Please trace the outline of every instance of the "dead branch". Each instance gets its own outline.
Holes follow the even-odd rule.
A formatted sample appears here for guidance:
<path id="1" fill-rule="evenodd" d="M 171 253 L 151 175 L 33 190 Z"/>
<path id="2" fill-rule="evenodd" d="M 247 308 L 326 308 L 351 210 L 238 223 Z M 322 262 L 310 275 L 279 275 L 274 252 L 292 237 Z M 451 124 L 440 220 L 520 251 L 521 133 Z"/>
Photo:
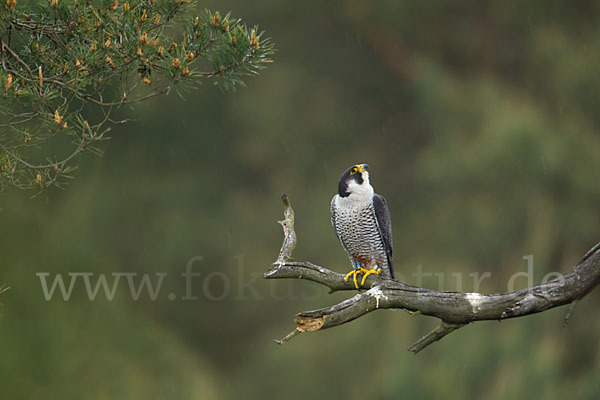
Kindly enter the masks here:
<path id="1" fill-rule="evenodd" d="M 368 290 L 357 294 L 353 297 L 333 306 L 311 311 L 301 312 L 295 317 L 296 329 L 277 342 L 282 345 L 300 333 L 331 328 L 351 321 L 375 310 L 382 309 L 402 309 L 409 312 L 440 318 L 440 325 L 409 347 L 409 351 L 416 353 L 450 333 L 472 322 L 487 320 L 500 320 L 524 316 L 567 304 L 572 304 L 563 323 L 567 324 L 574 305 L 600 283 L 600 243 L 598 243 L 567 273 L 552 281 L 525 289 L 508 293 L 494 294 L 437 291 L 409 285 L 390 279 L 385 279 L 373 274 L 366 279 L 365 286 Z M 291 262 L 291 256 L 296 244 L 293 209 L 286 195 L 282 195 L 284 206 L 284 220 L 280 221 L 284 231 L 284 241 L 278 258 L 264 274 L 264 279 L 282 279 L 286 278 L 310 280 L 328 287 L 331 292 L 342 290 L 355 290 L 353 283 L 344 281 L 344 275 L 308 262 Z"/>

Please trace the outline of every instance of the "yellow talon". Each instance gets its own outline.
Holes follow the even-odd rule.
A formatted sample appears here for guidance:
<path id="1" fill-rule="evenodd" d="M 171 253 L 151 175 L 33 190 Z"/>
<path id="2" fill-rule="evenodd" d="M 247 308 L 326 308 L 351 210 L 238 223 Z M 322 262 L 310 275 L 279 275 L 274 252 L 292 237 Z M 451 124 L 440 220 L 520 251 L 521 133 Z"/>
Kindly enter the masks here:
<path id="1" fill-rule="evenodd" d="M 371 274 L 380 274 L 382 270 L 378 269 L 374 269 L 368 270 L 362 267 L 357 268 L 351 271 L 344 277 L 344 281 L 346 281 L 347 282 L 351 275 L 353 277 L 353 281 L 356 289 L 359 289 L 359 285 L 357 280 L 357 276 L 358 274 L 362 274 L 364 275 L 361 281 L 360 287 L 361 286 L 363 286 L 367 277 Z"/>
<path id="2" fill-rule="evenodd" d="M 350 271 L 344 278 L 344 281 L 348 282 L 349 277 L 356 274 L 356 270 L 354 270 Z"/>
<path id="3" fill-rule="evenodd" d="M 357 277 L 358 271 L 356 271 L 356 272 L 353 276 L 354 284 L 356 289 L 360 288 L 359 287 L 357 281 Z"/>
<path id="4" fill-rule="evenodd" d="M 364 275 L 361 282 L 361 286 L 364 286 L 364 284 L 368 276 L 372 274 L 380 274 L 382 270 L 373 268 L 369 270 L 364 270 Z"/>
<path id="5" fill-rule="evenodd" d="M 353 277 L 354 284 L 356 288 L 357 289 L 359 288 L 356 276 L 357 276 L 358 273 L 363 272 L 359 269 L 358 269 L 350 271 L 344 278 L 344 282 L 345 280 L 347 282 L 351 275 Z"/>

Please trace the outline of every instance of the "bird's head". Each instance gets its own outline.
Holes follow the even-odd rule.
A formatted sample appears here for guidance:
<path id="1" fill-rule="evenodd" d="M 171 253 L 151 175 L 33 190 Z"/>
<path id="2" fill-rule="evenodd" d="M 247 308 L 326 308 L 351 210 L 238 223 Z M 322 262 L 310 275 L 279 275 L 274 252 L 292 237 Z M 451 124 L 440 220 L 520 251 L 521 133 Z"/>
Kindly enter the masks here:
<path id="1" fill-rule="evenodd" d="M 355 200 L 370 200 L 372 197 L 374 192 L 369 180 L 368 164 L 356 164 L 345 171 L 340 177 L 338 185 L 338 193 L 340 197 Z"/>

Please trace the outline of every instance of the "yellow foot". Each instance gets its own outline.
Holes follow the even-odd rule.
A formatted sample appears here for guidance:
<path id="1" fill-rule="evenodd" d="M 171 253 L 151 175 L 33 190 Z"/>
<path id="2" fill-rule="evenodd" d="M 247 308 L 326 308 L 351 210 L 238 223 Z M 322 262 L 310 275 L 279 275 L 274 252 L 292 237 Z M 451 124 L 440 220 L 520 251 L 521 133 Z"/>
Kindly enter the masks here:
<path id="1" fill-rule="evenodd" d="M 360 286 L 363 286 L 367 277 L 372 274 L 380 274 L 382 270 L 378 269 L 372 269 L 368 270 L 362 267 L 357 268 L 351 271 L 344 277 L 344 281 L 348 282 L 348 280 L 352 275 L 355 288 L 358 289 L 359 285 L 357 279 L 357 275 L 359 274 L 363 274 L 363 277 L 361 281 Z"/>
<path id="2" fill-rule="evenodd" d="M 364 284 L 368 276 L 372 274 L 379 274 L 381 273 L 381 269 L 377 269 L 373 268 L 369 270 L 362 269 L 364 270 L 364 275 L 361 282 L 361 286 L 364 286 Z"/>
<path id="3" fill-rule="evenodd" d="M 347 282 L 350 277 L 353 276 L 354 286 L 355 284 L 356 289 L 358 289 L 359 288 L 356 275 L 361 272 L 360 269 L 354 269 L 348 273 L 344 278 L 344 282 L 345 280 Z"/>

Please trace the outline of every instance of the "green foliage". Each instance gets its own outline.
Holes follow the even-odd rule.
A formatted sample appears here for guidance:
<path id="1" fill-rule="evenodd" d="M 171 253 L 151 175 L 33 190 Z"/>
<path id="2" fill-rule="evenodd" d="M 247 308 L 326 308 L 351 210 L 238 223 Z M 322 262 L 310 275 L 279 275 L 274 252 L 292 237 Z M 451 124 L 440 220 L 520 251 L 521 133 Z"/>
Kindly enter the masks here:
<path id="1" fill-rule="evenodd" d="M 257 74 L 269 61 L 275 47 L 256 26 L 250 28 L 229 14 L 207 11 L 195 17 L 193 4 L 189 0 L 107 1 L 52 0 L 29 7 L 21 7 L 13 0 L 9 0 L 0 6 L 1 45 L 0 93 L 0 191 L 11 185 L 24 189 L 45 189 L 51 186 L 63 187 L 73 168 L 72 160 L 83 151 L 102 153 L 99 142 L 106 139 L 111 124 L 118 122 L 110 115 L 121 106 L 140 102 L 178 87 L 192 87 L 211 77 L 226 90 L 243 84 L 242 77 Z"/>
<path id="2" fill-rule="evenodd" d="M 531 0 L 510 8 L 505 1 L 296 1 L 202 0 L 201 7 L 230 9 L 265 27 L 278 39 L 278 65 L 232 97 L 198 90 L 181 98 L 160 96 L 130 112 L 136 121 L 114 127 L 104 157 L 79 157 L 80 176 L 66 192 L 56 191 L 49 202 L 24 201 L 21 191 L 4 192 L 0 198 L 0 281 L 12 287 L 0 296 L 1 398 L 124 399 L 220 399 L 487 399 L 595 400 L 600 398 L 600 291 L 594 291 L 577 304 L 568 328 L 561 327 L 566 307 L 519 319 L 479 323 L 463 328 L 415 356 L 406 347 L 438 324 L 434 319 L 388 310 L 378 311 L 339 328 L 303 335 L 281 348 L 271 341 L 292 329 L 295 312 L 336 304 L 353 293 L 332 293 L 308 281 L 263 281 L 262 274 L 276 257 L 282 240 L 280 193 L 288 193 L 295 208 L 298 244 L 294 257 L 347 273 L 348 260 L 331 228 L 328 207 L 341 171 L 356 162 L 369 162 L 372 185 L 389 201 L 394 229 L 395 273 L 412 285 L 419 267 L 431 276 L 423 278 L 423 286 L 448 290 L 474 291 L 474 275 L 492 274 L 480 283 L 481 292 L 505 292 L 510 275 L 526 271 L 525 255 L 534 255 L 534 283 L 538 284 L 547 272 L 565 272 L 599 239 L 600 203 L 600 146 L 597 79 L 600 56 L 600 1 Z M 126 285 L 120 285 L 114 301 L 89 301 L 79 281 L 71 300 L 45 301 L 35 272 L 106 274 L 110 282 L 113 272 L 169 273 L 157 301 L 132 301 Z M 194 266 L 193 301 L 182 301 L 187 285 L 181 275 L 194 256 L 205 256 Z M 206 298 L 224 293 L 223 273 L 232 285 L 222 301 Z M 525 287 L 527 279 L 520 276 L 515 285 Z"/>

